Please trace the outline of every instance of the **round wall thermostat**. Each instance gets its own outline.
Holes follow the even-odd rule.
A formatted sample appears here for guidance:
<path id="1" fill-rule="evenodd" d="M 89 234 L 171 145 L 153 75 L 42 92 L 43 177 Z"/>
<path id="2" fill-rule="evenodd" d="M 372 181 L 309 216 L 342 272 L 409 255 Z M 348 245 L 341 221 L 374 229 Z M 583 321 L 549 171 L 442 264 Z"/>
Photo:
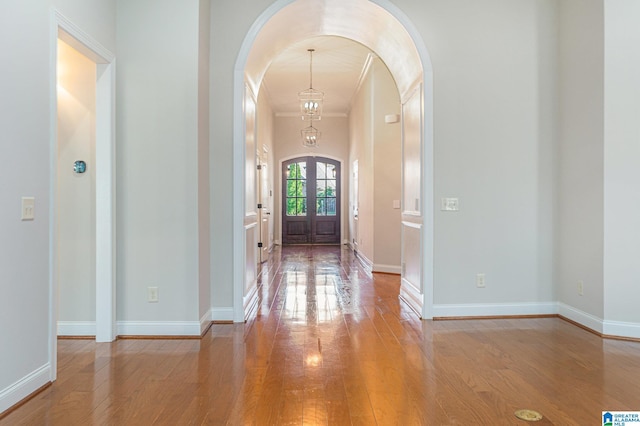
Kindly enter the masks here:
<path id="1" fill-rule="evenodd" d="M 85 173 L 86 169 L 86 164 L 84 161 L 80 160 L 74 162 L 74 172 L 78 174 L 80 174 Z"/>

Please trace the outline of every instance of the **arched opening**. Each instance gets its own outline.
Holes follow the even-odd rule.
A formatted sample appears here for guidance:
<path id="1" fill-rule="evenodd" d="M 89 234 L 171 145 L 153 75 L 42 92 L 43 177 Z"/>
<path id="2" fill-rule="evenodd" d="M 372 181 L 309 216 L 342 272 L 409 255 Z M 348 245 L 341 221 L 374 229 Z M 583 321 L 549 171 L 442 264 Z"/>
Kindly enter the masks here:
<path id="1" fill-rule="evenodd" d="M 254 303 L 255 291 L 254 274 L 247 273 L 247 268 L 256 256 L 253 238 L 257 221 L 256 202 L 246 188 L 255 184 L 255 178 L 251 171 L 255 166 L 247 157 L 247 147 L 254 148 L 246 141 L 255 136 L 247 126 L 255 117 L 256 95 L 269 64 L 282 49 L 295 42 L 312 37 L 326 35 L 342 37 L 358 42 L 375 52 L 388 67 L 398 88 L 402 107 L 403 144 L 402 225 L 402 284 L 401 297 L 423 318 L 431 318 L 433 285 L 432 280 L 433 191 L 432 174 L 432 79 L 429 55 L 417 32 L 407 17 L 393 5 L 385 1 L 356 0 L 347 4 L 335 0 L 315 1 L 277 1 L 259 17 L 245 38 L 237 60 L 234 75 L 234 151 L 233 200 L 234 222 L 233 229 L 234 321 L 241 322 Z"/>

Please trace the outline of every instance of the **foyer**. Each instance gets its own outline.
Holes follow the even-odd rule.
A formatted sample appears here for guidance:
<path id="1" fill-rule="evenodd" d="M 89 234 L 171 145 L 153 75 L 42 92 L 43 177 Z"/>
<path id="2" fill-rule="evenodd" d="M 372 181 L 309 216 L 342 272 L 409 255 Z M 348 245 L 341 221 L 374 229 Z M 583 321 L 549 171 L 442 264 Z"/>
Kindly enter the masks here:
<path id="1" fill-rule="evenodd" d="M 92 340 L 58 340 L 58 378 L 53 384 L 0 420 L 0 425 L 91 425 L 213 425 L 440 425 L 527 424 L 513 416 L 516 409 L 534 409 L 545 416 L 538 424 L 573 425 L 598 424 L 602 410 L 637 410 L 640 406 L 640 342 L 604 339 L 558 318 L 494 319 L 446 321 L 422 321 L 399 300 L 399 276 L 388 274 L 371 274 L 348 248 L 333 246 L 277 246 L 261 269 L 257 312 L 248 323 L 214 324 L 202 339 L 117 340 L 111 343 L 97 343 Z"/>

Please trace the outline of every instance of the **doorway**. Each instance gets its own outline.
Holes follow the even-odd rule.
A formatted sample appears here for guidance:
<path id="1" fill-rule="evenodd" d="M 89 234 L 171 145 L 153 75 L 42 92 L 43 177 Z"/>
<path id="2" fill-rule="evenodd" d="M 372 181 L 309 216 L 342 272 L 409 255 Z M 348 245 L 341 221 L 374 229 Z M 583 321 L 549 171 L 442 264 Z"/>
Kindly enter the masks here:
<path id="1" fill-rule="evenodd" d="M 340 224 L 340 162 L 328 158 L 311 156 L 294 158 L 283 162 L 282 173 L 282 238 L 283 244 L 340 244 L 341 239 Z"/>
<path id="2" fill-rule="evenodd" d="M 58 332 L 60 280 L 60 260 L 61 252 L 58 246 L 61 230 L 56 226 L 60 217 L 69 214 L 69 208 L 59 205 L 57 196 L 59 184 L 58 176 L 63 173 L 69 173 L 80 182 L 80 172 L 84 167 L 85 175 L 91 170 L 96 174 L 91 183 L 95 195 L 85 201 L 89 208 L 90 221 L 94 223 L 90 228 L 93 250 L 91 272 L 93 284 L 92 303 L 94 321 L 78 321 L 78 316 L 71 322 L 68 334 L 94 335 L 97 342 L 111 342 L 117 336 L 115 313 L 115 83 L 115 55 L 59 12 L 54 10 L 52 30 L 50 36 L 51 48 L 50 97 L 55 101 L 51 109 L 51 155 L 57 155 L 59 146 L 58 133 L 58 116 L 65 113 L 58 106 L 59 98 L 70 94 L 59 93 L 58 78 L 62 71 L 58 69 L 59 39 L 92 64 L 90 72 L 84 76 L 91 81 L 91 88 L 82 90 L 92 90 L 93 117 L 89 126 L 93 139 L 93 151 L 89 157 L 84 158 L 70 157 L 74 159 L 69 165 L 69 158 L 59 163 L 55 161 L 51 173 L 51 227 L 50 250 L 51 254 L 50 329 L 51 380 L 55 380 L 57 361 L 56 357 Z M 76 102 L 71 95 L 67 101 Z M 84 161 L 84 165 L 75 162 Z"/>
<path id="3" fill-rule="evenodd" d="M 388 0 L 378 0 L 374 2 L 352 2 L 347 5 L 330 0 L 321 0 L 311 3 L 301 0 L 278 0 L 260 15 L 248 32 L 239 51 L 234 68 L 233 183 L 234 222 L 233 227 L 233 300 L 234 320 L 239 323 L 245 319 L 243 300 L 244 290 L 248 283 L 245 273 L 245 260 L 253 249 L 248 245 L 245 194 L 254 181 L 245 177 L 245 166 L 252 152 L 246 150 L 245 126 L 245 111 L 242 97 L 247 83 L 257 90 L 271 59 L 277 56 L 281 48 L 307 38 L 325 35 L 339 36 L 358 42 L 373 49 L 378 57 L 386 64 L 397 86 L 401 102 L 400 122 L 402 127 L 403 167 L 401 199 L 402 231 L 401 235 L 402 255 L 402 271 L 412 271 L 409 275 L 402 274 L 401 297 L 423 318 L 433 318 L 433 178 L 433 73 L 429 53 L 420 33 L 406 14 Z M 299 31 L 288 31 L 292 22 L 299 22 L 303 16 L 306 23 Z M 413 256 L 405 259 L 407 253 Z"/>
<path id="4" fill-rule="evenodd" d="M 58 277 L 58 336 L 95 336 L 96 304 L 96 225 L 95 221 L 96 183 L 95 143 L 96 137 L 96 64 L 64 41 L 58 38 L 57 71 L 57 173 L 56 198 L 58 238 L 56 242 Z"/>

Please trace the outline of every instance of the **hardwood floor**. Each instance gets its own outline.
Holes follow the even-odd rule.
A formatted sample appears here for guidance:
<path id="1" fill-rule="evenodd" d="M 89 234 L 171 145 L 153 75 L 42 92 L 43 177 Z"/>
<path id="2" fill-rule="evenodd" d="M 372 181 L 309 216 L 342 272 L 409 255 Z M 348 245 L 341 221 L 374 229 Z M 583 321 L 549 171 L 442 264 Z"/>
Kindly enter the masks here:
<path id="1" fill-rule="evenodd" d="M 494 320 L 421 321 L 398 300 L 399 278 L 393 275 L 366 273 L 350 252 L 336 247 L 306 247 L 278 249 L 261 274 L 260 302 L 255 320 L 245 324 L 214 324 L 203 340 L 121 340 L 108 344 L 79 340 L 59 341 L 59 374 L 54 384 L 1 420 L 0 425 L 226 425 L 511 425 L 528 424 L 513 415 L 516 410 L 526 408 L 540 412 L 545 417 L 535 425 L 600 425 L 602 410 L 640 410 L 640 342 L 605 340 L 557 318 Z"/>

